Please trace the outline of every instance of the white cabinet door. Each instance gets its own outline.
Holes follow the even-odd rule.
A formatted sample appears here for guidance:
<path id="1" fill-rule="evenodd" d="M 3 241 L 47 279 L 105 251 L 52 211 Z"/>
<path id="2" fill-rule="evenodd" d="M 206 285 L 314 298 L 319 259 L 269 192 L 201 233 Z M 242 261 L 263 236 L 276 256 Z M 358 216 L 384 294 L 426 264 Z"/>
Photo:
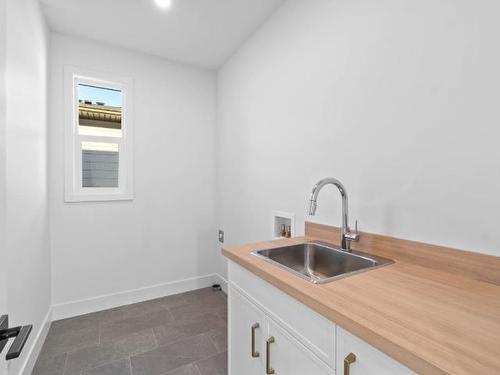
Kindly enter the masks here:
<path id="1" fill-rule="evenodd" d="M 229 337 L 228 346 L 229 374 L 240 375 L 259 375 L 263 373 L 264 369 L 265 349 L 263 345 L 266 326 L 266 321 L 265 314 L 256 306 L 245 297 L 240 294 L 234 287 L 230 286 L 229 291 Z"/>
<path id="2" fill-rule="evenodd" d="M 265 339 L 266 346 L 264 355 L 265 365 L 273 369 L 275 375 L 334 375 L 335 371 L 330 368 L 305 347 L 269 318 L 268 323 L 269 328 L 267 337 Z M 265 371 L 262 373 L 273 373 L 272 371 L 267 372 Z M 267 358 L 270 360 L 267 365 Z"/>
<path id="3" fill-rule="evenodd" d="M 352 375 L 417 375 L 415 373 L 398 362 L 348 332 L 337 326 L 337 375 L 343 375 L 348 373 Z M 345 360 L 348 356 L 352 363 L 349 366 L 349 373 L 345 369 Z"/>

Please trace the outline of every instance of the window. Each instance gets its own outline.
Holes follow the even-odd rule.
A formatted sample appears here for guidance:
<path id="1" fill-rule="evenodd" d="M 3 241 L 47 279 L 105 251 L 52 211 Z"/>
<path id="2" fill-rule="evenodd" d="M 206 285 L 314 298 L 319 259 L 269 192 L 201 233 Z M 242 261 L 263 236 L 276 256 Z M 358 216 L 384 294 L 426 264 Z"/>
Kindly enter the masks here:
<path id="1" fill-rule="evenodd" d="M 131 107 L 132 83 L 130 79 L 117 78 L 106 75 L 82 71 L 72 67 L 67 67 L 65 72 L 66 98 L 65 104 L 66 108 L 65 134 L 66 140 L 66 186 L 65 197 L 67 202 L 84 201 L 123 200 L 133 199 L 132 172 L 132 111 Z"/>

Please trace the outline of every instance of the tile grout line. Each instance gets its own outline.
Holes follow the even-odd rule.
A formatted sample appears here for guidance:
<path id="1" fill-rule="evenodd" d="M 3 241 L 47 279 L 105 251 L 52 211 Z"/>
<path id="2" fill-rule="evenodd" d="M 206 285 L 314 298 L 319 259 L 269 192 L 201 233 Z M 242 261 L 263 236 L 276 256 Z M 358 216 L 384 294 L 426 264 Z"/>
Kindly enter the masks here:
<path id="1" fill-rule="evenodd" d="M 193 364 L 195 369 L 198 373 L 200 375 L 202 375 L 198 365 L 199 364 L 195 363 Z"/>
<path id="2" fill-rule="evenodd" d="M 155 327 L 153 328 L 151 328 L 151 333 L 152 331 L 153 338 L 155 342 L 155 348 L 153 349 L 157 349 L 159 346 L 158 338 L 156 336 L 156 332 L 155 334 L 154 328 L 157 328 Z"/>
<path id="3" fill-rule="evenodd" d="M 172 320 L 173 321 L 175 321 L 176 320 L 172 312 L 171 312 L 170 308 L 167 307 L 166 309 L 168 312 Z"/>
<path id="4" fill-rule="evenodd" d="M 129 369 L 130 375 L 133 375 L 132 364 L 131 360 L 131 356 L 129 356 L 128 359 L 129 365 Z"/>
<path id="5" fill-rule="evenodd" d="M 215 332 L 215 330 L 209 330 L 211 331 L 207 331 L 206 333 L 208 337 L 208 338 L 210 341 L 214 346 L 216 350 L 217 354 L 219 354 L 223 352 L 223 351 L 219 350 L 218 346 L 212 338 L 209 333 L 211 332 Z"/>
<path id="6" fill-rule="evenodd" d="M 76 374 L 81 375 L 85 375 L 86 372 L 96 369 L 100 367 L 105 366 L 110 364 L 128 359 L 128 357 L 124 357 L 124 358 L 117 359 L 107 362 L 103 363 L 93 367 L 83 369 L 73 374 L 64 374 L 67 375 L 74 375 Z"/>
<path id="7" fill-rule="evenodd" d="M 65 358 L 65 360 L 62 373 L 64 374 L 62 375 L 65 375 L 66 371 L 67 362 L 68 360 L 68 355 L 69 357 L 68 353 L 66 353 Z"/>

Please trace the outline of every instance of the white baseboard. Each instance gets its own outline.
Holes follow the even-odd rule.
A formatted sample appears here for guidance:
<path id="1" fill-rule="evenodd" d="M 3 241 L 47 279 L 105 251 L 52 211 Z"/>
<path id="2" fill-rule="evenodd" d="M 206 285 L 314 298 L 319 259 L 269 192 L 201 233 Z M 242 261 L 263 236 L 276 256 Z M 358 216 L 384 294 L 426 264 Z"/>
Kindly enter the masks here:
<path id="1" fill-rule="evenodd" d="M 218 282 L 221 286 L 223 291 L 227 294 L 228 292 L 227 287 L 228 289 L 228 281 L 223 277 L 219 274 L 217 274 L 217 276 L 219 280 L 219 282 Z"/>
<path id="2" fill-rule="evenodd" d="M 48 333 L 52 319 L 52 308 L 50 308 L 46 315 L 31 347 L 25 359 L 24 363 L 21 367 L 19 374 L 24 375 L 31 375 L 37 359 L 39 355 Z"/>
<path id="3" fill-rule="evenodd" d="M 54 305 L 52 308 L 53 314 L 52 316 L 53 320 L 57 320 L 76 316 L 103 310 L 125 305 L 185 292 L 192 290 L 211 286 L 216 283 L 221 284 L 223 290 L 227 293 L 227 281 L 218 274 L 210 274 L 203 276 L 190 278 L 142 288 L 104 295 L 87 299 Z"/>

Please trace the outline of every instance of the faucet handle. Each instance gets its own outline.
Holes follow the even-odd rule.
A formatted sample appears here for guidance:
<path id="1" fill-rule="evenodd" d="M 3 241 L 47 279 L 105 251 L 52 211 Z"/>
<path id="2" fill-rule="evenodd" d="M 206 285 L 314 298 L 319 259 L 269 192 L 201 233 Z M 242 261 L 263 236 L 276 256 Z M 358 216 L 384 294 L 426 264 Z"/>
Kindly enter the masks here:
<path id="1" fill-rule="evenodd" d="M 355 220 L 355 230 L 354 232 L 348 231 L 345 236 L 346 240 L 355 242 L 359 240 L 358 227 L 358 220 Z"/>

